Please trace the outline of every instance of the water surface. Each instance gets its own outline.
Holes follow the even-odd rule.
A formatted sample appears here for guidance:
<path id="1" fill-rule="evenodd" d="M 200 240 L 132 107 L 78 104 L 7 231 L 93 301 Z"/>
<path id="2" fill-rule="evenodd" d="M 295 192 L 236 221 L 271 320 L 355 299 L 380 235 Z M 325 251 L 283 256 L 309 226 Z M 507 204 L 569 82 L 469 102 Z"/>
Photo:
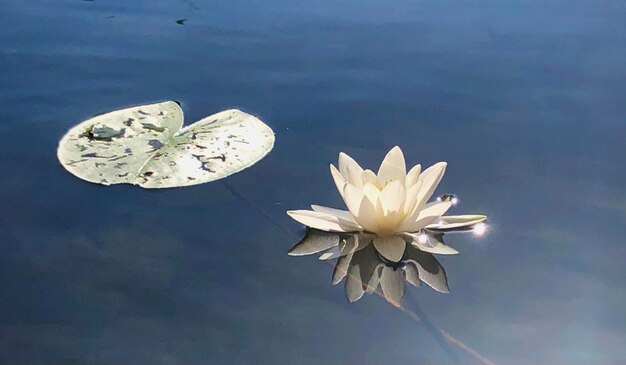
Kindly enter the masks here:
<path id="1" fill-rule="evenodd" d="M 0 15 L 0 161 L 3 173 L 0 183 L 2 249 L 0 259 L 0 363 L 187 364 L 216 363 L 303 364 L 369 364 L 392 363 L 449 364 L 620 364 L 626 356 L 626 265 L 626 167 L 626 7 L 621 1 L 462 1 L 451 3 L 428 1 L 241 1 L 5 0 Z M 373 169 L 393 145 L 401 145 L 409 163 L 447 161 L 450 167 L 438 191 L 458 193 L 462 201 L 456 213 L 484 213 L 490 215 L 490 233 L 485 237 L 458 236 L 448 242 L 462 254 L 441 259 L 447 271 L 452 294 L 438 294 L 426 287 L 407 289 L 407 306 L 423 319 L 419 323 L 374 295 L 349 305 L 342 288 L 330 286 L 331 267 L 311 257 L 293 258 L 285 255 L 303 229 L 284 214 L 286 209 L 302 209 L 312 203 L 342 207 L 327 168 L 343 150 Z M 99 112 L 170 99 L 181 101 L 188 123 L 232 106 L 257 115 L 276 131 L 275 151 L 257 165 L 224 181 L 182 189 L 147 191 L 131 186 L 102 187 L 83 182 L 65 172 L 56 159 L 56 143 L 70 126 Z M 441 329 L 483 355 L 483 361 L 442 337 Z"/>

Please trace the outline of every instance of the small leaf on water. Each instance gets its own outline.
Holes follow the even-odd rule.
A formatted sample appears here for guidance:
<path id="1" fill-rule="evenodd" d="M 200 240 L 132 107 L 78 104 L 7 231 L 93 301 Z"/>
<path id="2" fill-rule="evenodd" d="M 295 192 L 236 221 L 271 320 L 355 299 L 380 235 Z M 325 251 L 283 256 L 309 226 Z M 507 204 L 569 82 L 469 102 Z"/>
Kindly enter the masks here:
<path id="1" fill-rule="evenodd" d="M 148 188 L 165 188 L 195 185 L 223 178 L 253 165 L 272 150 L 274 142 L 274 132 L 256 117 L 235 109 L 224 111 L 205 118 L 191 125 L 181 129 L 183 122 L 183 113 L 179 105 L 171 100 L 161 103 L 134 107 L 103 114 L 87 120 L 70 129 L 60 142 L 57 154 L 59 160 L 66 170 L 84 180 L 105 185 L 126 183 Z"/>

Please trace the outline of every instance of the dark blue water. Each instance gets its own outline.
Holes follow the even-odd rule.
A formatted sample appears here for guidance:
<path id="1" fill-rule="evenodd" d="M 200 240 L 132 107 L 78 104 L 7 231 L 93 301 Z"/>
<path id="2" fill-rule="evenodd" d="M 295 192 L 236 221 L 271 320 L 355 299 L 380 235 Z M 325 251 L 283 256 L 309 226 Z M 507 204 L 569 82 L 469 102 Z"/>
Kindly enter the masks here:
<path id="1" fill-rule="evenodd" d="M 206 363 L 311 364 L 482 364 L 621 364 L 626 358 L 626 186 L 626 4 L 622 1 L 304 1 L 248 1 L 4 0 L 0 14 L 0 202 L 0 362 L 8 364 L 202 364 Z M 407 307 L 423 318 L 419 323 L 374 295 L 349 305 L 341 287 L 330 286 L 331 267 L 312 257 L 292 258 L 285 254 L 295 241 L 302 228 L 283 213 L 312 203 L 342 207 L 327 169 L 341 150 L 373 168 L 393 145 L 401 145 L 410 163 L 448 161 L 449 167 L 439 192 L 456 192 L 463 200 L 456 213 L 484 213 L 490 215 L 490 233 L 485 237 L 457 236 L 448 242 L 462 254 L 440 258 L 448 273 L 451 294 L 438 294 L 426 287 L 408 289 Z M 188 123 L 232 106 L 257 115 L 276 131 L 276 149 L 257 165 L 222 182 L 166 191 L 148 191 L 128 186 L 103 187 L 83 182 L 65 172 L 56 159 L 56 143 L 69 127 L 96 113 L 168 99 L 181 101 Z M 483 361 L 442 336 L 441 329 L 487 358 Z"/>

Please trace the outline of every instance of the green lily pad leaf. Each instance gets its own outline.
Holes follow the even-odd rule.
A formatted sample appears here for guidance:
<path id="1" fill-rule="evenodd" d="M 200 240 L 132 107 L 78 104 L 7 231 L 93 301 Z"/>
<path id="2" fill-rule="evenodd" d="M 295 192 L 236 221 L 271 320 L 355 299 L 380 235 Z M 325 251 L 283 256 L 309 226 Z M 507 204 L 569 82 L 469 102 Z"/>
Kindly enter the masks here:
<path id="1" fill-rule="evenodd" d="M 171 100 L 161 103 L 134 107 L 103 114 L 87 120 L 70 129 L 60 142 L 57 154 L 59 160 L 66 170 L 84 180 L 105 185 L 125 183 L 148 188 L 165 188 L 195 185 L 223 178 L 253 165 L 270 152 L 274 144 L 274 132 L 256 117 L 235 109 L 223 111 L 205 118 L 182 129 L 183 113 L 179 105 Z"/>

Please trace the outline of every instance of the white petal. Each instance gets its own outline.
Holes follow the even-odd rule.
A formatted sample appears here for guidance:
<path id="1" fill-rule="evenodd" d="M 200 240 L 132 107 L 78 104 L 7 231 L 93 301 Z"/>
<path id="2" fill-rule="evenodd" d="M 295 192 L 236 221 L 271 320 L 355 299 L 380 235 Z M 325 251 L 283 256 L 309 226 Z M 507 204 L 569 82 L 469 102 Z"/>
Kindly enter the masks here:
<path id="1" fill-rule="evenodd" d="M 372 184 L 376 184 L 377 182 L 377 177 L 375 173 L 371 170 L 367 169 L 366 171 L 365 169 L 361 175 L 361 178 L 364 185 L 369 183 Z"/>
<path id="2" fill-rule="evenodd" d="M 360 206 L 357 221 L 366 231 L 371 232 L 376 232 L 378 229 L 377 216 L 377 212 L 375 206 L 367 199 L 363 199 Z"/>
<path id="3" fill-rule="evenodd" d="M 328 214 L 304 210 L 297 210 L 295 211 L 288 211 L 287 214 L 293 219 L 309 227 L 325 231 L 336 232 L 350 232 L 359 230 L 358 226 L 346 221 L 339 219 L 336 217 Z"/>
<path id="4" fill-rule="evenodd" d="M 352 214 L 348 211 L 336 209 L 328 207 L 321 206 L 315 205 L 311 205 L 311 207 L 314 211 L 327 214 L 332 215 L 343 220 L 345 220 L 356 224 L 356 221 Z"/>
<path id="5" fill-rule="evenodd" d="M 369 232 L 374 232 L 377 230 L 376 209 L 374 205 L 365 197 L 362 191 L 350 184 L 347 184 L 344 189 L 345 202 L 353 216 L 354 216 L 359 225 Z"/>
<path id="6" fill-rule="evenodd" d="M 442 219 L 443 220 L 449 224 L 453 224 L 462 223 L 472 222 L 476 221 L 481 222 L 485 221 L 488 217 L 485 215 L 457 215 L 453 216 L 445 216 L 441 217 Z"/>
<path id="7" fill-rule="evenodd" d="M 343 190 L 346 183 L 345 179 L 337 169 L 334 165 L 331 164 L 330 167 L 331 174 L 336 185 L 337 189 L 342 197 L 343 199 Z"/>
<path id="8" fill-rule="evenodd" d="M 458 216 L 442 216 L 438 222 L 426 226 L 427 229 L 443 230 L 459 228 L 472 226 L 472 225 L 483 222 L 488 218 L 483 215 L 460 215 Z"/>
<path id="9" fill-rule="evenodd" d="M 425 170 L 418 178 L 418 183 L 420 183 L 420 190 L 417 196 L 418 205 L 418 209 L 428 201 L 437 187 L 443 176 L 444 175 L 447 164 L 446 162 L 439 162 Z"/>
<path id="10" fill-rule="evenodd" d="M 381 206 L 382 206 L 384 215 L 387 215 L 392 212 L 396 212 L 401 210 L 406 197 L 406 191 L 404 186 L 401 181 L 395 180 L 385 186 L 380 195 Z"/>
<path id="11" fill-rule="evenodd" d="M 345 153 L 341 152 L 339 155 L 338 166 L 339 164 L 339 171 L 346 181 L 358 187 L 362 187 L 361 173 L 362 175 L 363 170 L 358 163 Z"/>
<path id="12" fill-rule="evenodd" d="M 404 181 L 406 177 L 406 169 L 405 160 L 402 151 L 397 145 L 396 147 L 392 148 L 385 157 L 381 164 L 377 175 L 378 183 L 382 186 L 393 180 L 400 180 Z"/>
<path id="13" fill-rule="evenodd" d="M 414 203 L 412 196 L 410 201 L 408 201 L 407 213 L 408 215 L 407 221 L 415 221 L 420 211 L 432 195 L 442 177 L 447 165 L 445 162 L 440 162 L 425 170 L 424 172 L 419 175 L 418 180 L 413 187 L 417 186 L 418 188 Z M 415 190 L 411 190 L 411 194 L 415 193 Z"/>
<path id="14" fill-rule="evenodd" d="M 406 177 L 406 185 L 407 189 L 408 189 L 417 183 L 419 176 L 421 172 L 421 165 L 417 164 L 409 171 Z"/>
<path id="15" fill-rule="evenodd" d="M 414 212 L 415 212 L 417 201 L 417 196 L 420 190 L 420 184 L 416 183 L 408 188 L 405 201 L 404 208 L 405 213 L 408 214 Z M 407 187 L 409 186 L 408 184 Z"/>
<path id="16" fill-rule="evenodd" d="M 344 186 L 343 193 L 343 198 L 346 205 L 348 209 L 355 219 L 358 219 L 358 215 L 360 204 L 364 197 L 364 194 L 362 190 L 358 188 L 353 185 L 348 183 Z"/>
<path id="17" fill-rule="evenodd" d="M 451 207 L 451 201 L 442 201 L 440 202 L 433 202 L 426 204 L 422 210 L 418 213 L 416 218 L 412 222 L 409 217 L 401 226 L 399 230 L 407 232 L 415 232 L 436 221 Z"/>
<path id="18" fill-rule="evenodd" d="M 376 214 L 378 225 L 378 229 L 380 229 L 381 223 L 384 225 L 389 223 L 389 221 L 385 219 L 385 216 L 384 216 L 382 204 L 380 199 L 378 199 L 375 206 Z"/>
<path id="19" fill-rule="evenodd" d="M 424 207 L 418 214 L 418 221 L 422 219 L 439 218 L 448 211 L 452 204 L 451 201 L 442 201 L 440 202 L 436 201 L 426 204 Z"/>
<path id="20" fill-rule="evenodd" d="M 388 236 L 386 237 L 376 237 L 373 241 L 374 246 L 379 253 L 384 257 L 390 261 L 397 262 L 401 259 L 406 247 L 406 242 L 402 237 L 398 236 Z"/>
<path id="21" fill-rule="evenodd" d="M 376 205 L 379 199 L 379 198 L 381 191 L 374 185 L 370 183 L 368 183 L 363 186 L 363 192 L 369 201 L 374 205 Z"/>

